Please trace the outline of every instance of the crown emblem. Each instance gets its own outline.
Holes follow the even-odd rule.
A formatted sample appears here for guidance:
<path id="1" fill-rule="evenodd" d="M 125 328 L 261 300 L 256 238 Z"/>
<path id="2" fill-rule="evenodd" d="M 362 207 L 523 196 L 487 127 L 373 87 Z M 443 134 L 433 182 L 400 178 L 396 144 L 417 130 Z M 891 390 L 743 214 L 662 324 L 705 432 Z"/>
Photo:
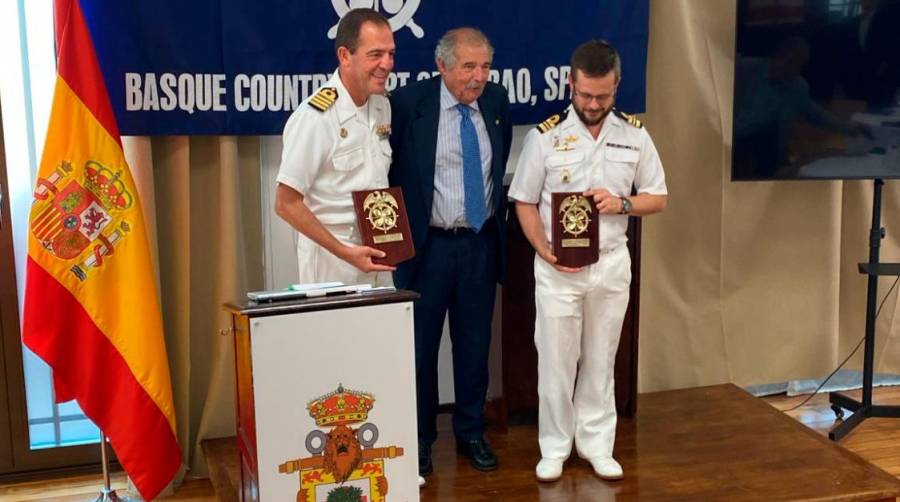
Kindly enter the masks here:
<path id="1" fill-rule="evenodd" d="M 98 197 L 98 198 L 106 208 L 113 208 L 122 210 L 127 209 L 133 204 L 133 197 L 120 179 L 121 172 L 114 173 L 104 166 L 95 161 L 91 160 L 86 162 L 84 174 L 85 178 L 84 186 Z"/>
<path id="2" fill-rule="evenodd" d="M 319 427 L 346 425 L 363 422 L 367 420 L 368 413 L 373 407 L 375 400 L 371 394 L 352 390 L 346 390 L 339 384 L 338 389 L 308 403 L 307 408 L 311 416 Z"/>

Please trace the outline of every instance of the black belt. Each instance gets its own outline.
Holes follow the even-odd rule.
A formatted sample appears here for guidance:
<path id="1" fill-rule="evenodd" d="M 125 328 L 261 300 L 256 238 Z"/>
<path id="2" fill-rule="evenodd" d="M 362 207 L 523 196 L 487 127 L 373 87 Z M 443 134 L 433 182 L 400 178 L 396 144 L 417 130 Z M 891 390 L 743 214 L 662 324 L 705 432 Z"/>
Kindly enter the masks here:
<path id="1" fill-rule="evenodd" d="M 429 226 L 430 232 L 440 235 L 454 236 L 469 235 L 477 235 L 479 232 L 472 228 L 468 227 L 459 227 L 445 228 L 433 226 Z"/>

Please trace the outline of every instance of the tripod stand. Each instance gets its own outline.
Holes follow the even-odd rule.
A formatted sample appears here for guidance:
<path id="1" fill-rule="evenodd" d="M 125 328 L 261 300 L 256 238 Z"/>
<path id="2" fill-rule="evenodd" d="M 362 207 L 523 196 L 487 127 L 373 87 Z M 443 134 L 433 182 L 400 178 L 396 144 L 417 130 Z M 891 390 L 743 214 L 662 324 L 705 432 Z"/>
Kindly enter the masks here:
<path id="1" fill-rule="evenodd" d="M 829 439 L 839 441 L 867 418 L 874 417 L 900 417 L 900 406 L 876 405 L 872 404 L 872 391 L 874 368 L 875 330 L 878 276 L 900 276 L 900 263 L 879 263 L 880 242 L 886 233 L 881 226 L 881 196 L 884 183 L 882 179 L 874 179 L 874 186 L 872 221 L 869 242 L 869 261 L 858 264 L 860 273 L 868 275 L 867 305 L 864 350 L 864 358 L 862 402 L 836 392 L 829 393 L 829 401 L 837 418 L 842 418 L 844 409 L 851 411 L 853 415 L 836 426 L 829 433 Z"/>

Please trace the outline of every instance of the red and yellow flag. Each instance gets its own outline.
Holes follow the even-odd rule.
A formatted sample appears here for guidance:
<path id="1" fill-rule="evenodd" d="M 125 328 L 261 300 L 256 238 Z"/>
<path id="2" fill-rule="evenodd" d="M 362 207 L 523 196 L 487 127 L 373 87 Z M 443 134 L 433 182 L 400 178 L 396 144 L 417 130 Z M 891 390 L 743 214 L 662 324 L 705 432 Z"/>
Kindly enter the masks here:
<path id="1" fill-rule="evenodd" d="M 144 498 L 153 499 L 171 481 L 181 464 L 181 452 L 177 441 L 171 385 L 156 285 L 142 210 L 131 174 L 125 160 L 121 141 L 89 31 L 78 0 L 55 0 L 58 70 L 53 105 L 30 218 L 23 335 L 25 344 L 52 367 L 57 403 L 76 399 L 86 415 L 106 433 L 121 463 Z"/>

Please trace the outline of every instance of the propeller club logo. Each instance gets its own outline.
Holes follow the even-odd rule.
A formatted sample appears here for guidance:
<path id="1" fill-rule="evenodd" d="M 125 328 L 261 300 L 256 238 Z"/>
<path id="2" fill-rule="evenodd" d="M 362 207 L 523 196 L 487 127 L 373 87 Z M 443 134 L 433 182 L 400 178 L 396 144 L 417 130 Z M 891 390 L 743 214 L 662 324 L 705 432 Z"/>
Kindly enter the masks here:
<path id="1" fill-rule="evenodd" d="M 339 18 L 343 18 L 352 8 L 370 8 L 383 13 L 387 18 L 393 32 L 397 32 L 405 27 L 409 29 L 414 36 L 420 39 L 424 37 L 424 31 L 415 21 L 413 17 L 420 5 L 421 0 L 331 0 L 332 5 Z M 338 23 L 335 23 L 326 34 L 330 40 L 336 38 Z"/>

